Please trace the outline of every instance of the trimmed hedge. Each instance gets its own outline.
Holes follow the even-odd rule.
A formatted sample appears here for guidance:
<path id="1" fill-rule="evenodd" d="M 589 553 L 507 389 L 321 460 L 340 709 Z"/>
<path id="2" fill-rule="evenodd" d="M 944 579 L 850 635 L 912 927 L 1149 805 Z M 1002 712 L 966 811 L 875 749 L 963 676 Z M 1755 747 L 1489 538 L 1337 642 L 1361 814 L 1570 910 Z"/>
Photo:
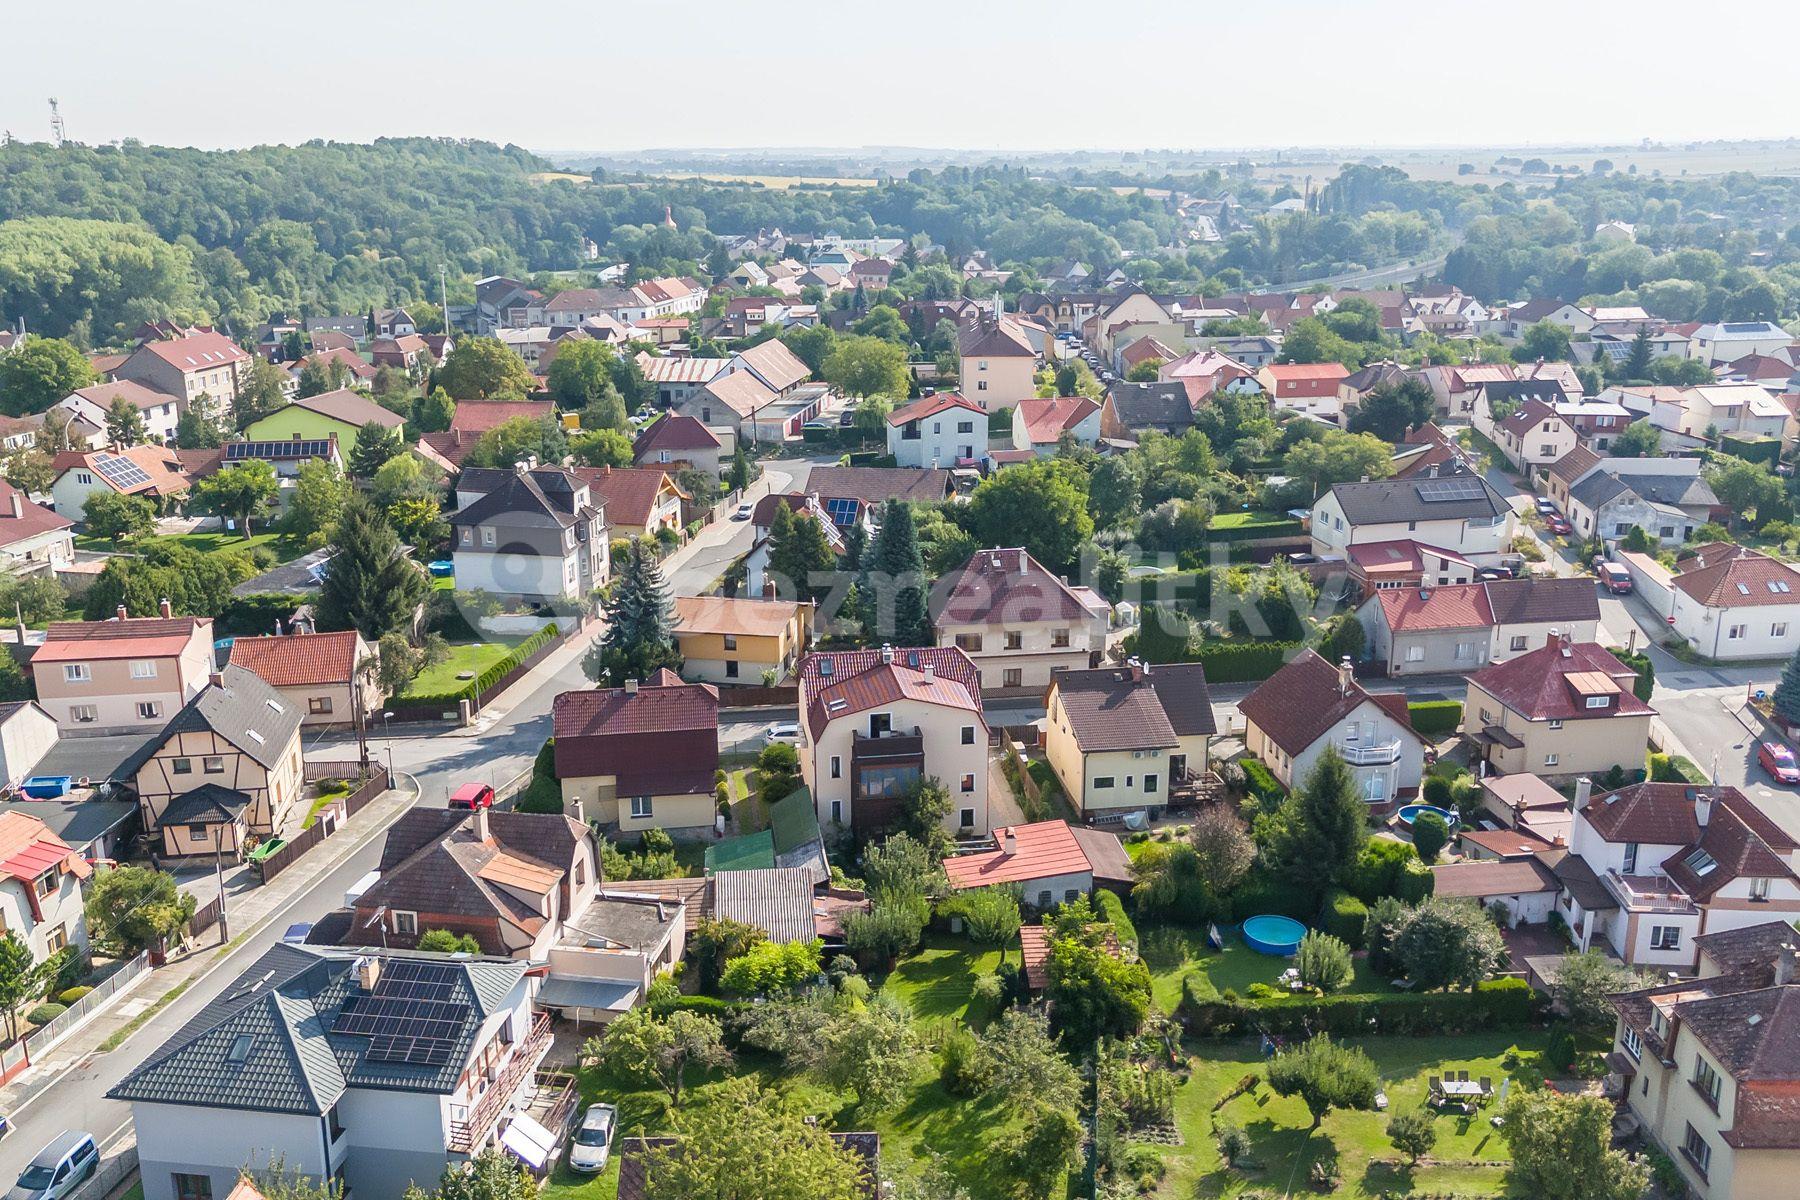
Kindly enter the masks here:
<path id="1" fill-rule="evenodd" d="M 1190 650 L 1186 660 L 1203 664 L 1208 683 L 1262 682 L 1278 671 L 1304 647 L 1299 643 L 1210 641 Z"/>
<path id="2" fill-rule="evenodd" d="M 1100 916 L 1112 925 L 1120 942 L 1127 945 L 1135 946 L 1139 939 L 1133 923 L 1125 912 L 1122 900 L 1115 892 L 1104 888 L 1097 888 L 1095 892 L 1095 907 Z"/>
<path id="3" fill-rule="evenodd" d="M 1346 890 L 1367 904 L 1372 904 L 1384 896 L 1394 896 L 1412 905 L 1432 894 L 1435 878 L 1409 843 L 1385 839 L 1371 839 L 1357 860 L 1344 875 L 1343 883 Z"/>
<path id="4" fill-rule="evenodd" d="M 1462 720 L 1462 702 L 1450 700 L 1412 702 L 1408 704 L 1409 718 L 1415 731 L 1424 734 L 1448 734 L 1455 731 Z"/>
<path id="5" fill-rule="evenodd" d="M 1398 993 L 1375 995 L 1298 996 L 1278 995 L 1254 1002 L 1207 997 L 1211 984 L 1202 989 L 1194 986 L 1199 974 L 1186 979 L 1178 1012 L 1192 1033 L 1204 1036 L 1234 1036 L 1258 1032 L 1289 1036 L 1309 1036 L 1320 1031 L 1340 1035 L 1432 1035 L 1525 1025 L 1542 1014 L 1548 1002 L 1521 979 L 1511 977 L 1481 982 L 1472 992 Z"/>
<path id="6" fill-rule="evenodd" d="M 256 636 L 275 633 L 277 621 L 285 622 L 299 605 L 301 597 L 284 593 L 258 593 L 242 596 L 235 596 L 222 606 L 215 621 L 214 637 Z"/>
<path id="7" fill-rule="evenodd" d="M 44 1026 L 67 1011 L 68 1007 L 60 1003 L 48 1002 L 34 1006 L 26 1014 L 26 1018 L 33 1026 Z"/>
<path id="8" fill-rule="evenodd" d="M 1737 434 L 1723 434 L 1720 439 L 1720 449 L 1725 453 L 1753 463 L 1765 464 L 1773 468 L 1779 460 L 1782 442 L 1774 437 L 1747 437 Z"/>
<path id="9" fill-rule="evenodd" d="M 67 1006 L 72 1006 L 94 990 L 92 986 L 78 985 L 67 989 L 59 993 L 56 998 L 57 1002 Z"/>
<path id="10" fill-rule="evenodd" d="M 1230 542 L 1295 537 L 1305 532 L 1300 520 L 1293 518 L 1282 518 L 1264 522 L 1236 525 L 1222 528 L 1209 527 L 1205 534 L 1207 542 Z"/>
<path id="11" fill-rule="evenodd" d="M 1245 775 L 1247 792 L 1266 808 L 1276 806 L 1287 794 L 1287 790 L 1275 776 L 1270 768 L 1259 759 L 1245 757 L 1240 763 Z"/>
<path id="12" fill-rule="evenodd" d="M 1325 893 L 1316 928 L 1343 941 L 1353 950 L 1361 949 L 1367 908 L 1361 900 L 1340 888 L 1332 888 Z"/>
<path id="13" fill-rule="evenodd" d="M 1313 893 L 1308 889 L 1296 886 L 1292 881 L 1254 870 L 1233 893 L 1230 899 L 1232 919 L 1240 922 L 1255 915 L 1270 914 L 1286 916 L 1305 923 L 1315 917 Z"/>
<path id="14" fill-rule="evenodd" d="M 516 668 L 528 657 L 557 638 L 559 631 L 556 623 L 551 623 L 522 641 L 499 660 L 481 672 L 476 678 L 455 689 L 433 694 L 419 695 L 403 695 L 396 700 L 408 706 L 450 708 L 463 699 L 473 699 L 478 692 L 489 691 L 505 675 Z"/>

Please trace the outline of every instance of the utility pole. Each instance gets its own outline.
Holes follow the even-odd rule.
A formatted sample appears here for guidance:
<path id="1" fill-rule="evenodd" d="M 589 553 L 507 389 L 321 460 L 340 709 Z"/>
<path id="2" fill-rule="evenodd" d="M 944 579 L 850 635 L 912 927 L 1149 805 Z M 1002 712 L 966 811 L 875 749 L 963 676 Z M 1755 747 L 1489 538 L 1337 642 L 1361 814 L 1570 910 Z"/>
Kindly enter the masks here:
<path id="1" fill-rule="evenodd" d="M 51 97 L 48 102 L 50 107 L 52 140 L 55 147 L 59 149 L 64 146 L 66 139 L 66 129 L 59 110 L 58 101 L 55 97 Z"/>
<path id="2" fill-rule="evenodd" d="M 450 321 L 448 309 L 447 296 L 446 269 L 444 265 L 440 263 L 440 296 L 443 319 L 443 331 L 446 338 L 450 336 Z"/>
<path id="3" fill-rule="evenodd" d="M 221 933 L 220 944 L 225 945 L 230 939 L 225 890 L 222 873 L 222 836 L 223 824 L 214 824 L 215 856 L 215 878 L 220 908 L 219 923 Z"/>

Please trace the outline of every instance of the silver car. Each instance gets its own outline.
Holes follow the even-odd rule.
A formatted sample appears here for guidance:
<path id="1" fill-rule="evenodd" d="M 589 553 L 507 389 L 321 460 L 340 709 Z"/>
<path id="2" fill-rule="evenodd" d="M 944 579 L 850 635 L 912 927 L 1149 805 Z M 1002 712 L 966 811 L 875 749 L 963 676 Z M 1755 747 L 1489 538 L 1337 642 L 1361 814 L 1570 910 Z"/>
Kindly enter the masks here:
<path id="1" fill-rule="evenodd" d="M 94 1138 L 86 1132 L 72 1131 L 58 1136 L 42 1149 L 31 1161 L 7 1195 L 7 1200 L 59 1200 L 71 1194 L 95 1173 L 101 1159 Z"/>
<path id="2" fill-rule="evenodd" d="M 616 1107 L 610 1104 L 596 1103 L 587 1110 L 571 1142 L 567 1161 L 571 1170 L 584 1173 L 597 1173 L 604 1170 L 609 1159 L 610 1147 L 616 1127 Z"/>

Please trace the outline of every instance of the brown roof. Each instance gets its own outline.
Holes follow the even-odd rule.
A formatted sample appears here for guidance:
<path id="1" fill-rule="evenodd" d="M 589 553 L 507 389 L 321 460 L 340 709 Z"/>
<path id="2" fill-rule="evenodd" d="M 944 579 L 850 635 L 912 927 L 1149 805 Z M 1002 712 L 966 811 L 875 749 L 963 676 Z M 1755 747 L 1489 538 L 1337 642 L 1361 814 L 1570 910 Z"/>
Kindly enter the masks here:
<path id="1" fill-rule="evenodd" d="M 616 775 L 618 795 L 662 795 L 711 793 L 718 761 L 718 694 L 710 685 L 674 683 L 644 684 L 634 690 L 606 689 L 561 693 L 552 704 L 556 771 L 559 778 Z"/>
<path id="2" fill-rule="evenodd" d="M 540 420 L 554 418 L 556 406 L 550 401 L 466 401 L 457 403 L 450 430 L 462 435 L 465 442 L 472 435 L 476 437 L 510 420 L 521 418 Z"/>
<path id="3" fill-rule="evenodd" d="M 1578 444 L 1576 447 L 1547 467 L 1546 471 L 1567 485 L 1571 485 L 1604 460 L 1602 456 L 1585 446 Z"/>
<path id="4" fill-rule="evenodd" d="M 1556 891 L 1558 886 L 1554 875 L 1533 856 L 1515 859 L 1489 860 L 1473 860 L 1433 866 L 1434 893 L 1441 897 L 1483 898 L 1494 896 L 1530 894 Z"/>
<path id="5" fill-rule="evenodd" d="M 339 632 L 236 638 L 230 652 L 230 661 L 253 671 L 274 687 L 348 684 L 354 675 L 360 638 L 355 630 Z"/>
<path id="6" fill-rule="evenodd" d="M 723 444 L 704 424 L 695 418 L 684 414 L 668 413 L 641 432 L 633 443 L 633 456 L 639 458 L 648 453 L 663 450 L 675 451 L 690 450 L 720 450 Z"/>
<path id="7" fill-rule="evenodd" d="M 1036 357 L 1036 352 L 1029 340 L 1016 324 L 1003 318 L 997 322 L 986 318 L 973 328 L 963 331 L 959 338 L 959 354 L 964 357 L 990 358 L 1013 357 Z"/>
<path id="8" fill-rule="evenodd" d="M 702 389 L 705 393 L 728 407 L 740 417 L 750 417 L 777 398 L 777 393 L 748 371 L 735 371 L 730 374 L 716 376 L 704 384 Z"/>
<path id="9" fill-rule="evenodd" d="M 188 491 L 190 479 L 178 451 L 169 447 L 150 445 L 125 447 L 117 456 L 108 450 L 62 451 L 53 456 L 52 465 L 59 474 L 75 467 L 87 468 L 93 473 L 97 481 L 122 494 L 152 494 L 167 496 Z M 122 486 L 110 479 L 96 466 L 121 457 L 136 465 L 148 478 Z"/>
<path id="10" fill-rule="evenodd" d="M 933 589 L 938 599 L 934 622 L 938 625 L 1013 625 L 1042 621 L 1077 622 L 1094 615 L 1064 580 L 1047 570 L 1022 548 L 996 548 L 976 551 L 945 585 Z"/>
<path id="11" fill-rule="evenodd" d="M 794 620 L 800 605 L 790 601 L 708 596 L 677 596 L 674 601 L 676 633 L 714 633 L 741 636 L 779 636 Z"/>
<path id="12" fill-rule="evenodd" d="M 202 331 L 180 338 L 147 342 L 139 348 L 139 353 L 148 352 L 184 372 L 210 369 L 247 360 L 249 356 L 228 338 L 216 332 Z"/>
<path id="13" fill-rule="evenodd" d="M 328 367 L 333 364 L 340 364 L 346 368 L 354 378 L 369 379 L 378 373 L 376 368 L 357 354 L 352 348 L 334 346 L 317 350 L 304 358 L 295 366 L 296 371 L 310 363 Z"/>
<path id="14" fill-rule="evenodd" d="M 1720 562 L 1708 557 L 1706 566 L 1688 569 L 1675 578 L 1673 586 L 1705 607 L 1730 609 L 1760 606 L 1789 606 L 1800 602 L 1800 571 L 1785 563 L 1754 550 L 1745 550 Z"/>
<path id="15" fill-rule="evenodd" d="M 897 428 L 911 421 L 921 420 L 954 408 L 959 408 L 985 416 L 985 410 L 956 392 L 946 391 L 921 398 L 892 411 L 887 418 L 887 424 Z"/>
<path id="16" fill-rule="evenodd" d="M 1782 878 L 1793 882 L 1796 878 L 1784 855 L 1775 851 L 1751 826 L 1750 821 L 1731 808 L 1716 807 L 1693 848 L 1683 847 L 1663 862 L 1662 870 L 1693 899 L 1704 903 L 1726 885 L 1739 878 Z"/>
<path id="17" fill-rule="evenodd" d="M 783 392 L 811 377 L 810 368 L 778 339 L 771 339 L 741 352 L 737 356 L 738 361 L 752 370 L 777 392 Z"/>
<path id="18" fill-rule="evenodd" d="M 954 646 L 809 653 L 798 667 L 800 711 L 816 738 L 833 721 L 904 699 L 971 712 L 978 726 L 986 726 L 982 713 L 979 672 L 967 654 Z"/>
<path id="19" fill-rule="evenodd" d="M 1217 732 L 1202 664 L 1166 664 L 1146 667 L 1127 666 L 1053 672 L 1050 689 L 1058 694 L 1077 745 L 1083 753 L 1177 747 L 1181 736 L 1209 735 Z"/>
<path id="20" fill-rule="evenodd" d="M 1772 920 L 1763 923 L 1701 934 L 1694 938 L 1696 947 L 1703 955 L 1711 959 L 1722 973 L 1738 972 L 1755 967 L 1767 968 L 1772 966 L 1783 946 L 1794 942 L 1796 935 L 1795 928 L 1784 920 Z"/>
<path id="21" fill-rule="evenodd" d="M 73 521 L 29 500 L 29 495 L 0 479 L 0 546 L 11 545 L 42 534 L 72 527 Z M 19 515 L 14 515 L 15 504 Z"/>
<path id="22" fill-rule="evenodd" d="M 1405 694 L 1393 693 L 1378 696 L 1368 692 L 1352 678 L 1342 687 L 1339 670 L 1310 647 L 1261 684 L 1239 704 L 1240 712 L 1291 757 L 1299 755 L 1364 702 L 1374 702 L 1411 733 L 1411 724 Z"/>
<path id="23" fill-rule="evenodd" d="M 1524 578 L 1488 581 L 1483 585 L 1494 620 L 1497 625 L 1559 623 L 1565 625 L 1577 622 L 1598 621 L 1600 616 L 1598 594 L 1591 581 L 1583 578 Z"/>
<path id="24" fill-rule="evenodd" d="M 340 389 L 294 400 L 293 405 L 342 422 L 358 429 L 371 421 L 387 428 L 399 428 L 405 424 L 404 417 L 385 408 L 363 394 L 347 389 Z"/>
<path id="25" fill-rule="evenodd" d="M 619 468 L 608 466 L 601 468 L 575 467 L 574 474 L 588 485 L 597 504 L 604 503 L 608 529 L 625 528 L 640 530 L 647 528 L 665 486 L 674 487 L 673 478 L 661 467 Z"/>
<path id="26" fill-rule="evenodd" d="M 1499 424 L 1515 437 L 1526 434 L 1543 422 L 1557 419 L 1557 413 L 1551 406 L 1534 397 L 1529 399 Z"/>
<path id="27" fill-rule="evenodd" d="M 1612 717 L 1654 715 L 1654 709 L 1631 693 L 1636 674 L 1606 649 L 1594 643 L 1571 643 L 1560 637 L 1544 647 L 1479 671 L 1470 677 L 1471 685 L 1480 687 L 1507 708 L 1531 720 L 1603 719 Z M 1584 701 L 1588 695 L 1608 694 L 1615 697 L 1606 707 L 1589 709 Z"/>
<path id="28" fill-rule="evenodd" d="M 104 410 L 109 409 L 114 399 L 123 398 L 142 411 L 176 403 L 179 397 L 152 389 L 136 381 L 122 380 L 75 389 L 72 394 L 79 396 Z"/>
<path id="29" fill-rule="evenodd" d="M 1764 839 L 1791 851 L 1797 844 L 1736 787 L 1697 786 L 1680 782 L 1641 782 L 1593 798 L 1580 812 L 1590 825 L 1605 841 L 1684 846 L 1696 842 L 1702 832 L 1697 817 L 1697 799 L 1702 796 L 1712 796 L 1715 812 L 1727 808 L 1746 820 Z"/>
<path id="30" fill-rule="evenodd" d="M 1463 830 L 1459 836 L 1462 842 L 1482 848 L 1498 858 L 1518 858 L 1529 857 L 1555 848 L 1552 843 L 1522 828 L 1503 828 L 1494 830 L 1478 829 Z"/>
<path id="31" fill-rule="evenodd" d="M 879 504 L 891 499 L 925 502 L 941 502 L 949 492 L 951 476 L 947 470 L 931 468 L 844 466 L 815 466 L 807 476 L 808 491 L 828 500 L 850 498 L 869 504 Z"/>
<path id="32" fill-rule="evenodd" d="M 32 657 L 32 664 L 67 661 L 167 657 L 180 655 L 197 631 L 210 639 L 212 617 L 191 617 L 131 618 L 89 622 L 53 622 L 47 628 L 44 642 Z"/>

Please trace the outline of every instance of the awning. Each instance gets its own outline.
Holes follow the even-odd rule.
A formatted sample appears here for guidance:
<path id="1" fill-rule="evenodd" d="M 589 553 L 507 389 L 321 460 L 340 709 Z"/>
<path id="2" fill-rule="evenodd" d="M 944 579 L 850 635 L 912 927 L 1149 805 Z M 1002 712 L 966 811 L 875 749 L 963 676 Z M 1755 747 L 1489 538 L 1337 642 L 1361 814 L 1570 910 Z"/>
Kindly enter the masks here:
<path id="1" fill-rule="evenodd" d="M 1522 749 L 1525 743 L 1515 735 L 1501 727 L 1491 725 L 1484 728 L 1476 737 L 1476 741 L 1496 745 L 1508 749 Z"/>
<path id="2" fill-rule="evenodd" d="M 1637 1074 L 1637 1064 L 1628 1055 L 1621 1051 L 1616 1050 L 1606 1055 L 1605 1062 L 1610 1071 L 1629 1078 Z"/>
<path id="3" fill-rule="evenodd" d="M 518 1113 L 513 1116 L 500 1138 L 501 1144 L 523 1162 L 534 1170 L 543 1170 L 555 1149 L 555 1139 L 552 1133 L 525 1113 Z"/>
<path id="4" fill-rule="evenodd" d="M 634 984 L 620 980 L 558 976 L 546 977 L 539 989 L 535 1002 L 543 1008 L 571 1009 L 580 1008 L 598 1011 L 627 1012 L 633 1007 L 639 996 L 639 988 Z"/>

